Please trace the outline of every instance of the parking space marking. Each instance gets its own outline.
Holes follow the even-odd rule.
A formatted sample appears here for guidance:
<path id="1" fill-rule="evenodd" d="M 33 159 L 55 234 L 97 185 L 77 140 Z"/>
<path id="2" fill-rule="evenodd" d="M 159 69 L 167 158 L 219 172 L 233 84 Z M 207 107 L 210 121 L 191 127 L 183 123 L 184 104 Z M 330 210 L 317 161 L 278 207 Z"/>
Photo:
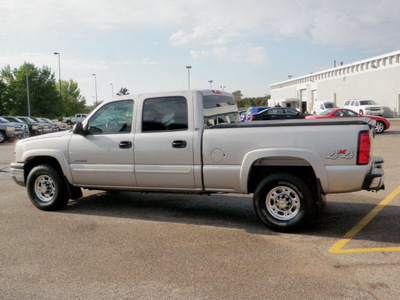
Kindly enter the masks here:
<path id="1" fill-rule="evenodd" d="M 375 248 L 353 249 L 343 249 L 351 240 L 358 233 L 385 207 L 400 193 L 400 185 L 388 196 L 382 201 L 370 212 L 356 225 L 342 237 L 342 239 L 337 242 L 328 252 L 336 254 L 351 253 L 374 252 L 391 252 L 400 251 L 400 247 L 391 247 Z"/>

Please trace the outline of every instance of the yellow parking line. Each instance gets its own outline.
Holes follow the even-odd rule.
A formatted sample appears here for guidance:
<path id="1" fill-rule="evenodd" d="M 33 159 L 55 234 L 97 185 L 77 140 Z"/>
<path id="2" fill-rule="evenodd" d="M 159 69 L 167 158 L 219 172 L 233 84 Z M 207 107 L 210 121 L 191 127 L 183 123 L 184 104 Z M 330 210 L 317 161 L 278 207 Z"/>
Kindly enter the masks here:
<path id="1" fill-rule="evenodd" d="M 346 253 L 351 253 L 372 252 L 389 252 L 400 251 L 400 247 L 375 248 L 355 249 L 343 249 L 348 242 L 360 231 L 385 207 L 400 193 L 400 186 L 382 201 L 355 226 L 348 232 L 344 235 L 342 239 L 337 242 L 328 252 L 337 254 Z"/>

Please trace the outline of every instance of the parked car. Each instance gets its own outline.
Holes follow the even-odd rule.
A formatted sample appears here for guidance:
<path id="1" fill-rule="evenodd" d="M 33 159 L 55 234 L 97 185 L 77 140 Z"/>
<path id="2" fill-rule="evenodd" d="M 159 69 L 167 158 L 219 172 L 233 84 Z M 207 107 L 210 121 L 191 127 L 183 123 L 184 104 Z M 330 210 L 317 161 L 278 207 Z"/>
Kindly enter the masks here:
<path id="1" fill-rule="evenodd" d="M 47 118 L 41 118 L 41 119 L 50 124 L 51 124 L 52 127 L 53 125 L 54 131 L 66 130 L 66 125 L 63 123 L 57 121 L 53 121 Z"/>
<path id="2" fill-rule="evenodd" d="M 363 115 L 359 114 L 352 110 L 343 108 L 335 108 L 337 109 L 333 109 L 325 110 L 322 114 L 318 115 L 307 116 L 306 119 L 313 119 L 330 118 L 351 117 L 367 117 L 376 121 L 376 125 L 375 129 L 376 133 L 381 133 L 390 128 L 390 123 L 386 118 L 378 116 L 368 115 Z"/>
<path id="3" fill-rule="evenodd" d="M 0 143 L 2 143 L 6 141 L 13 141 L 16 136 L 15 130 L 15 126 L 11 123 L 6 120 L 7 119 L 0 118 Z"/>
<path id="4" fill-rule="evenodd" d="M 249 107 L 245 113 L 244 117 L 243 118 L 242 122 L 246 122 L 253 119 L 253 115 L 258 113 L 259 112 L 268 108 L 270 107 L 259 106 L 261 107 Z"/>
<path id="5" fill-rule="evenodd" d="M 344 105 L 343 107 L 349 109 L 350 109 L 362 115 L 372 115 L 383 116 L 384 112 L 384 111 L 383 107 L 379 105 L 372 100 L 347 100 Z"/>
<path id="6" fill-rule="evenodd" d="M 38 135 L 43 134 L 43 126 L 39 123 L 28 117 L 20 116 L 16 117 L 21 120 L 27 124 L 29 128 L 30 134 L 30 136 Z"/>
<path id="7" fill-rule="evenodd" d="M 310 221 L 313 215 L 325 206 L 325 194 L 353 192 L 361 190 L 376 191 L 384 188 L 384 158 L 374 156 L 374 134 L 372 126 L 376 122 L 367 118 L 350 118 L 346 120 L 294 120 L 240 123 L 237 107 L 231 93 L 211 90 L 184 90 L 172 92 L 144 94 L 105 102 L 96 108 L 83 123 L 78 122 L 70 132 L 56 133 L 22 140 L 16 143 L 14 161 L 10 166 L 10 174 L 17 184 L 25 186 L 31 202 L 38 208 L 46 211 L 62 209 L 70 199 L 78 199 L 83 196 L 82 189 L 139 191 L 146 192 L 183 192 L 192 194 L 233 193 L 245 194 L 254 193 L 253 206 L 257 217 L 269 228 L 281 231 L 294 231 Z M 141 109 L 135 110 L 138 105 Z"/>
<path id="8" fill-rule="evenodd" d="M 72 125 L 78 122 L 82 122 L 88 115 L 88 114 L 79 113 L 81 114 L 76 114 L 75 117 L 64 117 L 62 120 L 63 122 L 69 124 L 67 125 Z"/>
<path id="9" fill-rule="evenodd" d="M 33 118 L 36 119 L 39 121 L 40 121 L 45 124 L 50 128 L 50 132 L 55 132 L 59 131 L 59 129 L 58 125 L 57 125 L 50 120 L 46 118 Z"/>
<path id="10" fill-rule="evenodd" d="M 54 132 L 53 131 L 50 125 L 44 121 L 40 118 L 36 117 L 31 117 L 31 119 L 32 119 L 38 123 L 43 127 L 43 131 L 44 135 L 46 133 Z"/>
<path id="11" fill-rule="evenodd" d="M 319 100 L 315 100 L 313 106 L 313 114 L 319 114 L 326 110 L 326 109 L 337 108 L 336 104 L 335 103 L 331 101 Z"/>
<path id="12" fill-rule="evenodd" d="M 273 108 L 268 108 L 263 110 L 258 113 L 253 115 L 250 121 L 267 120 L 275 120 L 294 119 L 304 119 L 307 114 L 304 114 L 300 112 L 293 108 L 287 107 L 271 107 Z"/>
<path id="13" fill-rule="evenodd" d="M 17 137 L 20 139 L 29 137 L 30 133 L 29 132 L 29 128 L 27 124 L 26 124 L 21 120 L 15 117 L 6 116 L 2 116 L 2 118 L 6 119 L 7 121 L 17 125 L 22 129 L 18 131 Z"/>

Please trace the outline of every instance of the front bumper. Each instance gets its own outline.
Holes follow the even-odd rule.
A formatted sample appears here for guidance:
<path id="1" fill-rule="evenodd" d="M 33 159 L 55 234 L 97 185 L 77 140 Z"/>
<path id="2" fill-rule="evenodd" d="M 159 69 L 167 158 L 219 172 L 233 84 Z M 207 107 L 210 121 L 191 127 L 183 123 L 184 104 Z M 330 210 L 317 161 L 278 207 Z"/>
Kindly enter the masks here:
<path id="1" fill-rule="evenodd" d="M 366 176 L 363 183 L 362 189 L 364 190 L 373 191 L 377 191 L 385 188 L 384 185 L 384 172 L 383 168 L 384 160 L 382 157 L 373 157 L 372 166 L 370 171 Z"/>
<path id="2" fill-rule="evenodd" d="M 12 179 L 19 185 L 24 187 L 26 186 L 25 184 L 24 167 L 24 163 L 19 163 L 13 162 L 15 163 L 11 163 L 10 167 L 10 171 Z"/>

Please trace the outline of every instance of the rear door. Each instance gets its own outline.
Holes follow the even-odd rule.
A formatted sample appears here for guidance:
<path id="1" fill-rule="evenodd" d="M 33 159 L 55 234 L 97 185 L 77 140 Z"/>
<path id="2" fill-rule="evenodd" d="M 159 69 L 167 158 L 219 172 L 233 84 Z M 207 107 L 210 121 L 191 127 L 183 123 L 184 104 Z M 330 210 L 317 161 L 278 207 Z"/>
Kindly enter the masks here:
<path id="1" fill-rule="evenodd" d="M 137 183 L 139 188 L 163 189 L 176 189 L 191 190 L 195 188 L 194 168 L 193 129 L 191 124 L 189 124 L 189 112 L 193 111 L 191 105 L 192 101 L 188 101 L 189 94 L 185 96 L 168 96 L 164 97 L 160 96 L 150 97 L 139 100 L 143 105 L 141 112 L 142 116 L 141 123 L 137 125 L 137 133 L 135 136 L 135 171 Z"/>

